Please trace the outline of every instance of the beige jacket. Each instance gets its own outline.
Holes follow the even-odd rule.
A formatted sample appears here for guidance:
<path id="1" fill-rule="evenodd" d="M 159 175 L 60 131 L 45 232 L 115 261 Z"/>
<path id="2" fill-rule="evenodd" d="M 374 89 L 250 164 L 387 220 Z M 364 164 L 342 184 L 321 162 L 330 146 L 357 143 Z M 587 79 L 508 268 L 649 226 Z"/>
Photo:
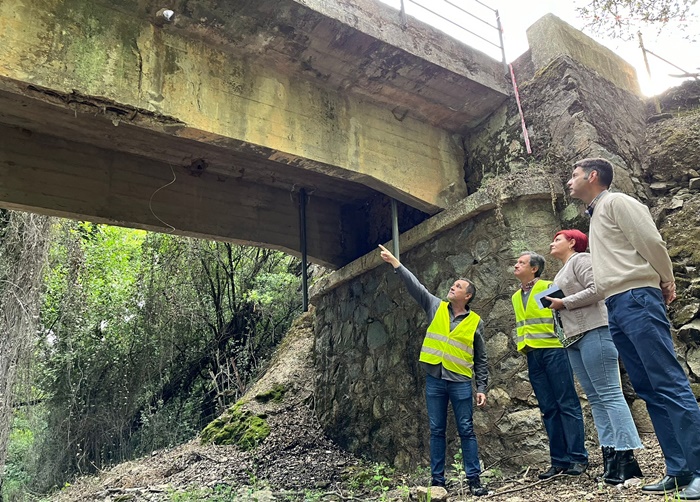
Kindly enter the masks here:
<path id="1" fill-rule="evenodd" d="M 602 294 L 597 293 L 594 280 L 591 257 L 590 253 L 578 253 L 571 256 L 554 278 L 554 282 L 565 294 L 563 301 L 565 308 L 559 311 L 565 335 L 568 338 L 608 324 L 607 313 Z"/>
<path id="2" fill-rule="evenodd" d="M 590 225 L 590 245 L 594 276 L 597 289 L 606 298 L 633 289 L 647 287 L 660 288 L 660 282 L 673 282 L 673 267 L 664 243 L 646 205 L 625 194 L 604 192 L 596 203 Z"/>

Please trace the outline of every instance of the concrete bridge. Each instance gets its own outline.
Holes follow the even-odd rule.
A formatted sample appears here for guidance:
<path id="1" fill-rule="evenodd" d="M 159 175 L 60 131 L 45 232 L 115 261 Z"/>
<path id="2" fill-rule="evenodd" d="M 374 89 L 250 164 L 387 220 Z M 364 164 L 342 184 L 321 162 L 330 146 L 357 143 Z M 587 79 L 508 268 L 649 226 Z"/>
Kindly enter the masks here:
<path id="1" fill-rule="evenodd" d="M 308 194 L 307 223 L 308 255 L 313 261 L 334 267 L 345 265 L 391 237 L 387 201 L 398 200 L 402 231 L 466 197 L 464 136 L 506 100 L 510 89 L 502 64 L 412 18 L 404 28 L 398 12 L 374 0 L 264 0 L 232 2 L 174 0 L 167 5 L 155 0 L 3 0 L 0 4 L 0 205 L 8 208 L 215 239 L 260 244 L 294 253 L 300 251 L 298 201 L 301 188 Z"/>
<path id="2" fill-rule="evenodd" d="M 308 193 L 308 254 L 315 262 L 341 268 L 316 283 L 310 292 L 315 305 L 315 410 L 328 435 L 347 450 L 408 468 L 427 454 L 427 438 L 418 355 L 425 318 L 373 249 L 391 238 L 389 199 L 399 200 L 402 259 L 433 292 L 444 294 L 455 277 L 470 277 L 479 290 L 473 306 L 486 323 L 486 347 L 490 365 L 489 406 L 474 416 L 485 465 L 519 466 L 548 462 L 546 439 L 522 358 L 515 350 L 511 301 L 513 259 L 525 248 L 546 254 L 553 232 L 564 227 L 586 229 L 588 222 L 562 189 L 574 159 L 602 155 L 616 164 L 614 188 L 646 198 L 645 180 L 655 174 L 644 156 L 648 116 L 631 66 L 554 16 L 546 16 L 527 31 L 530 49 L 513 63 L 533 153 L 523 148 L 522 118 L 500 63 L 411 19 L 404 30 L 398 13 L 372 0 L 239 0 L 175 0 L 168 6 L 149 0 L 0 0 L 0 206 L 37 212 L 299 251 L 299 194 Z M 169 22 L 164 16 L 166 6 L 176 12 Z M 548 265 L 544 275 L 552 279 L 554 266 Z M 697 276 L 689 261 L 688 276 Z"/>

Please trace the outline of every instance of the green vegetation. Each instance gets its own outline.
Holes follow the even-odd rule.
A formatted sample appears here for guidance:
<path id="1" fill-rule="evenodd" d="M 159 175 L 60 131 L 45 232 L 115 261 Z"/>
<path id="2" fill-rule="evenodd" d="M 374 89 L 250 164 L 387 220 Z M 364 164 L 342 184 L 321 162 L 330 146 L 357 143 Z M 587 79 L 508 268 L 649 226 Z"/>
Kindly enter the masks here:
<path id="1" fill-rule="evenodd" d="M 272 401 L 278 403 L 282 401 L 284 397 L 286 390 L 283 384 L 276 384 L 273 388 L 266 392 L 256 395 L 255 398 L 258 402 L 265 403 Z"/>
<path id="2" fill-rule="evenodd" d="M 175 502 L 193 502 L 197 501 L 218 502 L 229 502 L 237 500 L 250 500 L 238 497 L 241 495 L 237 493 L 231 485 L 220 484 L 210 488 L 191 487 L 184 491 L 174 491 L 169 494 L 170 501 Z"/>
<path id="3" fill-rule="evenodd" d="M 465 496 L 465 487 L 466 473 L 464 469 L 462 453 L 461 450 L 454 454 L 454 460 L 451 465 L 453 470 L 450 480 L 458 482 L 459 488 L 458 492 L 461 496 Z"/>
<path id="4" fill-rule="evenodd" d="M 25 493 L 31 481 L 30 475 L 32 458 L 32 449 L 35 444 L 35 433 L 33 429 L 34 424 L 30 423 L 27 416 L 18 410 L 15 415 L 11 432 L 9 438 L 7 456 L 4 474 L 3 487 L 4 492 L 14 494 Z"/>
<path id="5" fill-rule="evenodd" d="M 202 431 L 201 436 L 202 443 L 212 443 L 220 445 L 236 445 L 244 451 L 253 449 L 270 434 L 270 428 L 266 421 L 264 415 L 255 415 L 243 409 L 243 403 L 238 402 L 228 410 L 220 417 L 213 421 Z"/>
<path id="6" fill-rule="evenodd" d="M 63 486 L 76 475 L 92 473 L 116 463 L 187 441 L 240 399 L 246 388 L 265 368 L 279 342 L 300 309 L 298 261 L 280 252 L 88 223 L 54 220 L 43 279 L 43 297 L 36 329 L 29 330 L 31 359 L 20 367 L 28 369 L 14 401 L 24 403 L 16 414 L 8 448 L 9 454 L 2 491 L 2 499 L 17 500 L 28 492 L 41 493 Z M 215 434 L 210 424 L 211 440 L 221 444 L 237 444 L 244 449 L 254 447 L 270 433 L 264 416 L 253 415 L 233 406 L 226 423 Z M 281 401 L 286 390 L 280 386 L 258 397 L 262 400 Z"/>
<path id="7" fill-rule="evenodd" d="M 345 479 L 351 489 L 356 490 L 364 489 L 381 495 L 388 491 L 394 483 L 393 478 L 395 469 L 383 463 L 373 463 L 348 469 Z"/>

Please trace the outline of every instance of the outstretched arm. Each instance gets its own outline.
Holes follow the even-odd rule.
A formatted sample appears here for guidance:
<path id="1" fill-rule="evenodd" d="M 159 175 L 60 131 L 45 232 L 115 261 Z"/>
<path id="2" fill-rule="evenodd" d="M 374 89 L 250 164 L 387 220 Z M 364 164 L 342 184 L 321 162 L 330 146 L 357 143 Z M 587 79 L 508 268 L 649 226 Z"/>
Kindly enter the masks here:
<path id="1" fill-rule="evenodd" d="M 430 321 L 440 305 L 441 300 L 429 292 L 407 268 L 403 266 L 395 256 L 383 246 L 379 245 L 381 257 L 384 261 L 392 265 L 399 276 L 406 286 L 409 293 L 426 312 Z"/>

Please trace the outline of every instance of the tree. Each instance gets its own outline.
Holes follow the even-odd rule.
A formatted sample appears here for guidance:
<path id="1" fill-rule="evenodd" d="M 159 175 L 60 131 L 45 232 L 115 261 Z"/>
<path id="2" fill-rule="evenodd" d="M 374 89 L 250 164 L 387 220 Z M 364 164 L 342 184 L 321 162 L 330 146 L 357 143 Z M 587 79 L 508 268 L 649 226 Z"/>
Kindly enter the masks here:
<path id="1" fill-rule="evenodd" d="M 590 0 L 582 7 L 577 7 L 577 11 L 582 18 L 589 20 L 588 26 L 597 32 L 615 38 L 632 39 L 636 34 L 639 25 L 651 25 L 656 26 L 661 30 L 670 23 L 673 23 L 674 29 L 684 29 L 687 25 L 689 20 L 696 16 L 691 10 L 698 0 Z"/>
<path id="2" fill-rule="evenodd" d="M 0 485 L 4 479 L 5 463 L 11 422 L 13 417 L 14 397 L 17 390 L 17 375 L 25 368 L 41 302 L 41 277 L 48 247 L 49 218 L 20 212 L 10 211 L 0 209 Z"/>
<path id="3" fill-rule="evenodd" d="M 298 260 L 276 251 L 92 224 L 62 221 L 50 250 L 50 267 L 45 277 L 46 291 L 35 355 L 36 380 L 44 398 L 42 406 L 47 420 L 44 432 L 36 435 L 39 449 L 35 483 L 41 491 L 62 484 L 76 473 L 90 472 L 128 458 L 188 440 L 223 410 L 238 399 L 254 379 L 300 309 Z"/>

